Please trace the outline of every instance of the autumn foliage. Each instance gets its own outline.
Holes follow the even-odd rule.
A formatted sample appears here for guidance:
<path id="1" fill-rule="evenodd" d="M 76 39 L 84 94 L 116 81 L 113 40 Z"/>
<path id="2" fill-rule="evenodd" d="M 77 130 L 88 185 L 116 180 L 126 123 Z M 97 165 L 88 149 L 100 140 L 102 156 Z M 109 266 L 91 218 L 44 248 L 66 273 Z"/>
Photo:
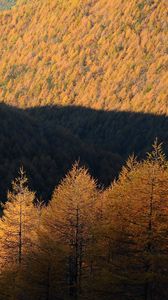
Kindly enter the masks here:
<path id="1" fill-rule="evenodd" d="M 167 234 L 168 226 L 168 198 L 167 194 L 168 182 L 168 164 L 159 144 L 155 143 L 153 150 L 144 161 L 138 162 L 135 157 L 130 157 L 122 171 L 117 181 L 104 191 L 100 190 L 95 181 L 89 174 L 87 170 L 76 163 L 54 192 L 51 201 L 47 206 L 37 200 L 34 193 L 28 189 L 26 176 L 22 169 L 19 176 L 13 183 L 13 190 L 8 193 L 8 200 L 4 207 L 3 215 L 0 221 L 0 296 L 2 300 L 15 299 L 44 299 L 48 300 L 65 299 L 109 299 L 121 300 L 132 299 L 136 300 L 143 299 L 167 300 L 168 242 Z"/>
<path id="2" fill-rule="evenodd" d="M 149 0 L 145 1 L 129 0 L 88 0 L 84 1 L 80 0 L 44 0 L 46 1 L 38 0 L 34 1 L 21 1 L 10 11 L 1 12 L 0 17 L 0 98 L 4 102 L 23 107 L 51 104 L 72 105 L 72 104 L 104 109 L 114 109 L 161 113 L 167 113 L 167 78 L 166 74 L 167 64 L 167 49 L 166 45 L 167 23 L 167 4 L 165 0 Z"/>
<path id="3" fill-rule="evenodd" d="M 168 162 L 161 145 L 156 141 L 151 152 L 144 156 L 156 136 L 164 141 L 167 155 L 167 133 L 168 119 L 167 84 L 168 49 L 166 44 L 167 32 L 167 4 L 165 0 L 20 0 L 16 1 L 0 0 L 0 175 L 1 214 L 0 219 L 0 300 L 167 300 L 168 290 Z M 24 165 L 16 179 L 12 180 L 19 165 Z M 134 152 L 139 156 L 128 156 Z"/>

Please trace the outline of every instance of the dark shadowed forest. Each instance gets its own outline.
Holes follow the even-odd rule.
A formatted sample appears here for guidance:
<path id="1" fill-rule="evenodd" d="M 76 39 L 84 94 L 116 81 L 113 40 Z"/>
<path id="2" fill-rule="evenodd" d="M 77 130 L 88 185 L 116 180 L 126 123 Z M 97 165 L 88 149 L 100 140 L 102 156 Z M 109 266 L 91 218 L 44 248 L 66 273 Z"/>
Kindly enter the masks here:
<path id="1" fill-rule="evenodd" d="M 30 181 L 30 185 L 44 201 L 48 201 L 54 188 L 71 168 L 74 162 L 79 160 L 81 164 L 88 168 L 92 176 L 98 179 L 99 184 L 106 187 L 117 177 L 122 166 L 129 156 L 134 153 L 139 158 L 144 158 L 147 152 L 151 150 L 151 146 L 156 137 L 164 144 L 164 150 L 167 154 L 168 132 L 167 133 L 168 124 L 168 120 L 166 116 L 130 112 L 94 110 L 87 108 L 72 106 L 67 107 L 57 106 L 36 107 L 29 109 L 20 109 L 0 103 L 0 143 L 0 190 L 1 200 L 6 199 L 6 192 L 10 188 L 11 182 L 16 176 L 19 168 L 23 165 Z"/>

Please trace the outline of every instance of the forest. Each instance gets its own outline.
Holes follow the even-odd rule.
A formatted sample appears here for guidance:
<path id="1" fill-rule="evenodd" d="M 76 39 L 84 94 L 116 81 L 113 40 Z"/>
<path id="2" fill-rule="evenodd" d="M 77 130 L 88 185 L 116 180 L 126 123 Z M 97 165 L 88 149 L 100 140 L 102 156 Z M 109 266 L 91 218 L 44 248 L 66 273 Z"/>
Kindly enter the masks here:
<path id="1" fill-rule="evenodd" d="M 161 144 L 155 141 L 152 152 L 148 153 L 146 159 L 138 162 L 135 156 L 129 157 L 119 176 L 118 180 L 114 181 L 109 188 L 102 190 L 95 179 L 91 176 L 86 168 L 82 167 L 76 162 L 66 176 L 55 189 L 48 205 L 38 199 L 35 193 L 29 189 L 27 177 L 22 167 L 18 176 L 12 183 L 12 187 L 7 196 L 7 201 L 3 206 L 3 216 L 0 221 L 0 299 L 35 300 L 39 299 L 44 300 L 84 299 L 95 300 L 101 299 L 118 300 L 167 299 L 168 290 L 167 286 L 168 274 L 168 197 L 167 193 L 168 185 L 168 162 L 162 150 Z"/>
<path id="2" fill-rule="evenodd" d="M 168 46 L 167 42 L 168 30 L 168 0 L 0 0 L 0 300 L 168 300 L 168 122 Z"/>
<path id="3" fill-rule="evenodd" d="M 24 0 L 0 0 L 3 9 L 0 13 L 0 171 L 0 197 L 4 203 L 11 183 L 16 176 L 19 168 L 23 166 L 27 172 L 31 189 L 35 190 L 42 199 L 47 202 L 50 198 L 54 188 L 71 168 L 75 161 L 80 160 L 81 165 L 85 166 L 102 187 L 106 187 L 118 176 L 123 164 L 133 152 L 139 159 L 145 158 L 145 153 L 151 151 L 151 146 L 156 137 L 164 144 L 164 152 L 168 155 L 167 134 L 167 88 L 168 84 L 167 80 L 168 52 L 166 40 L 167 32 L 167 5 L 165 0 L 85 0 L 38 0 L 34 1 Z"/>
<path id="4" fill-rule="evenodd" d="M 167 56 L 168 52 L 167 43 L 167 15 L 168 11 L 167 0 L 59 0 L 38 0 L 34 1 L 28 0 L 18 0 L 16 5 L 10 10 L 0 12 L 0 101 L 19 107 L 28 107 L 52 105 L 77 105 L 96 109 L 129 111 L 162 114 L 168 113 L 167 96 L 168 79 L 167 74 L 168 61 Z"/>
<path id="5" fill-rule="evenodd" d="M 146 157 L 146 152 L 150 152 L 152 147 L 153 142 L 157 137 L 159 142 L 163 142 L 163 149 L 166 155 L 168 155 L 168 119 L 166 115 L 157 115 L 153 114 L 117 111 L 110 111 L 98 110 L 76 106 L 58 106 L 52 105 L 48 106 L 23 109 L 0 103 L 0 199 L 5 203 L 7 192 L 11 187 L 11 183 L 16 176 L 20 167 L 23 166 L 27 173 L 29 180 L 30 188 L 36 191 L 38 195 L 46 202 L 50 199 L 54 188 L 72 167 L 75 161 L 80 161 L 80 164 L 86 167 L 92 176 L 98 180 L 98 184 L 104 187 L 108 187 L 113 180 L 118 177 L 121 168 L 130 155 L 135 154 L 139 160 Z"/>

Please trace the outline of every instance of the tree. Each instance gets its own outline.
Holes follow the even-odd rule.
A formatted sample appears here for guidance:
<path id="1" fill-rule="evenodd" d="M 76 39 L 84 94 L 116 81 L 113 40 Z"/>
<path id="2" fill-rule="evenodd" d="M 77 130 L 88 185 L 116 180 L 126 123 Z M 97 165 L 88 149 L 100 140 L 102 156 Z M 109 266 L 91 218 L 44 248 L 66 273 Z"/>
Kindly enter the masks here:
<path id="1" fill-rule="evenodd" d="M 1 235 L 0 246 L 1 280 L 4 281 L 4 275 L 10 273 L 11 281 L 10 286 L 6 286 L 6 290 L 4 292 L 4 288 L 2 285 L 0 290 L 3 294 L 6 293 L 6 299 L 10 299 L 11 295 L 15 295 L 20 292 L 18 292 L 18 288 L 20 283 L 22 271 L 25 267 L 25 259 L 26 255 L 30 250 L 32 246 L 32 241 L 34 232 L 37 225 L 37 212 L 34 206 L 35 197 L 35 193 L 29 190 L 27 184 L 27 178 L 22 168 L 21 167 L 19 177 L 14 180 L 12 184 L 12 191 L 8 192 L 8 200 L 4 206 L 2 219 L 0 221 L 0 237 Z"/>
<path id="2" fill-rule="evenodd" d="M 84 272 L 86 274 L 88 269 L 90 268 L 89 263 L 89 257 L 87 257 L 87 253 L 89 253 L 89 246 L 92 240 L 93 229 L 93 225 L 95 217 L 95 208 L 97 192 L 95 181 L 90 176 L 85 168 L 81 167 L 76 163 L 66 177 L 55 190 L 51 201 L 46 209 L 45 218 L 45 226 L 47 229 L 48 234 L 53 242 L 57 241 L 57 247 L 59 246 L 63 248 L 66 254 L 64 263 L 66 264 L 65 276 L 69 289 L 69 295 L 77 298 L 79 293 L 82 292 Z"/>
<path id="3" fill-rule="evenodd" d="M 136 162 L 130 165 L 130 161 L 123 170 L 118 181 L 111 188 L 107 196 L 109 199 L 109 206 L 107 207 L 109 219 L 113 220 L 109 225 L 107 230 L 112 239 L 111 250 L 111 254 L 115 255 L 114 261 L 108 262 L 116 267 L 112 269 L 111 278 L 118 277 L 120 284 L 120 292 L 124 295 L 125 299 L 132 299 L 159 300 L 161 296 L 163 300 L 166 299 L 168 290 L 164 287 L 167 280 L 168 260 L 167 261 L 168 249 L 168 239 L 167 235 L 168 225 L 168 198 L 167 194 L 168 184 L 168 166 L 164 154 L 162 153 L 161 146 L 155 143 L 153 152 L 148 155 L 147 160 L 140 162 Z M 113 235 L 116 231 L 117 236 Z"/>
<path id="4" fill-rule="evenodd" d="M 26 290 L 27 299 L 30 300 L 42 299 L 47 300 L 56 300 L 58 296 L 64 295 L 64 291 L 65 287 L 62 279 L 65 274 L 64 270 L 65 268 L 65 263 L 64 256 L 65 258 L 64 250 L 59 244 L 57 240 L 53 239 L 53 236 L 48 233 L 50 233 L 45 226 L 44 217 L 46 209 L 46 206 L 40 204 L 37 208 L 38 208 L 39 219 L 38 222 L 38 228 L 36 229 L 35 236 L 33 240 L 33 246 L 27 254 L 26 257 L 26 268 L 24 271 L 24 290 Z"/>

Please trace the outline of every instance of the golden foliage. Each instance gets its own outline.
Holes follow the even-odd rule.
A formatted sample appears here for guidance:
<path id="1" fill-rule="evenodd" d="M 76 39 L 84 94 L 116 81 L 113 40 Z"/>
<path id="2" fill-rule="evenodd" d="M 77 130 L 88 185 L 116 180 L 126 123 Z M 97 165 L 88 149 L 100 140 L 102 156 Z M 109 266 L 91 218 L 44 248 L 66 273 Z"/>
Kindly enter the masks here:
<path id="1" fill-rule="evenodd" d="M 78 104 L 95 108 L 158 112 L 163 113 L 168 113 L 167 96 L 168 81 L 166 71 L 168 61 L 167 56 L 166 36 L 167 32 L 167 6 L 165 0 L 150 0 L 146 1 L 126 0 L 102 0 L 86 1 L 78 0 L 70 1 L 50 0 L 23 1 L 10 11 L 1 13 L 0 18 L 0 100 L 20 106 L 30 106 L 50 104 Z"/>

